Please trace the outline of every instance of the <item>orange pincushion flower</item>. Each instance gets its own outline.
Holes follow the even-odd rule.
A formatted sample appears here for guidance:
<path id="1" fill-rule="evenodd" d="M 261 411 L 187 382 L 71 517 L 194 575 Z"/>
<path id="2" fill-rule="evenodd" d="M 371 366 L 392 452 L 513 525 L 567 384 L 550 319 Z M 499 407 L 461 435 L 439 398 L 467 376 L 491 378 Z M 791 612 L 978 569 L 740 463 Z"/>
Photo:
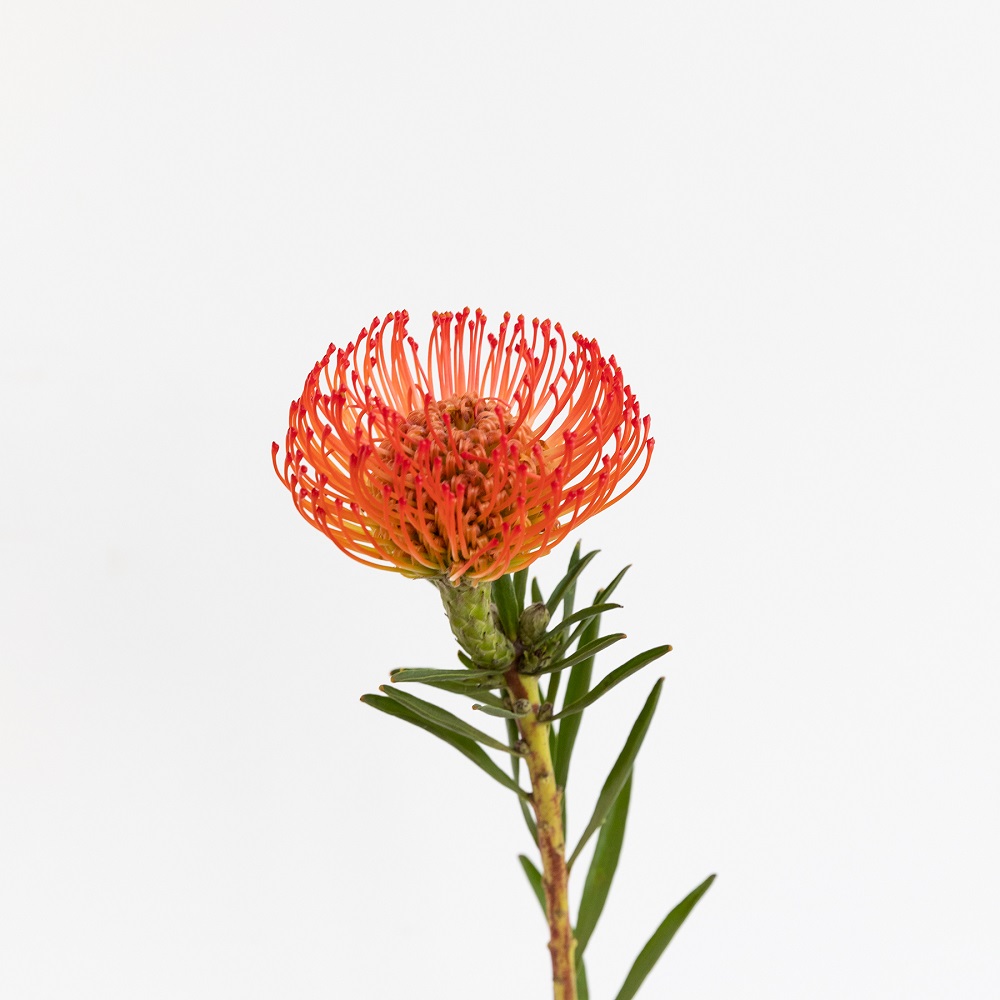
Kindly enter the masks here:
<path id="1" fill-rule="evenodd" d="M 426 353 L 407 332 L 405 310 L 373 321 L 346 350 L 331 347 L 308 376 L 301 397 L 291 404 L 283 467 L 278 467 L 279 444 L 271 446 L 276 472 L 288 488 L 300 513 L 348 555 L 362 563 L 416 577 L 489 582 L 524 567 L 558 543 L 574 526 L 627 494 L 646 471 L 654 443 L 648 423 L 614 359 L 602 357 L 597 342 L 575 333 L 568 339 L 559 323 L 534 320 L 530 336 L 521 315 L 510 332 L 507 313 L 496 335 L 485 333 L 486 317 L 479 309 L 471 322 L 468 311 L 436 314 Z"/>

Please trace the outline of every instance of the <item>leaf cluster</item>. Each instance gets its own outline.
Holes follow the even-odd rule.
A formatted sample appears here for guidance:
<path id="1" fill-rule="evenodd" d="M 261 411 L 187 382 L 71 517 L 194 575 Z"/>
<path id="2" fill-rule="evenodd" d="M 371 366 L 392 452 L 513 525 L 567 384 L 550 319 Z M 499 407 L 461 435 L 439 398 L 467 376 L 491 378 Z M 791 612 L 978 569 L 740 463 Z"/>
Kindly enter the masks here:
<path id="1" fill-rule="evenodd" d="M 573 753 L 585 711 L 625 680 L 672 649 L 662 644 L 635 656 L 594 681 L 595 656 L 626 637 L 624 633 L 601 634 L 602 617 L 622 606 L 609 601 L 627 572 L 628 565 L 582 609 L 574 609 L 579 579 L 598 551 L 581 555 L 579 543 L 572 553 L 567 571 L 547 598 L 526 569 L 493 582 L 495 623 L 514 644 L 516 671 L 544 678 L 543 699 L 537 719 L 547 723 L 556 782 L 563 793 L 563 820 L 565 828 L 568 778 Z M 391 684 L 363 697 L 362 702 L 422 729 L 456 749 L 516 796 L 531 838 L 537 843 L 537 831 L 530 807 L 531 794 L 520 785 L 522 748 L 517 720 L 532 708 L 506 696 L 503 673 L 480 668 L 461 650 L 459 669 L 401 668 L 390 673 Z M 590 817 L 567 862 L 571 869 L 594 834 L 598 839 L 588 868 L 576 924 L 578 989 L 581 1000 L 588 1000 L 585 953 L 607 900 L 622 848 L 633 784 L 634 763 L 653 718 L 665 679 L 656 680 L 605 780 Z M 615 1000 L 631 1000 L 687 916 L 715 878 L 713 874 L 672 909 L 641 950 Z M 438 705 L 397 687 L 412 683 L 473 699 L 472 709 L 503 721 L 505 732 L 495 737 Z M 544 913 L 545 903 L 541 872 L 526 855 L 518 858 Z M 503 770 L 486 750 L 506 756 L 510 773 Z"/>

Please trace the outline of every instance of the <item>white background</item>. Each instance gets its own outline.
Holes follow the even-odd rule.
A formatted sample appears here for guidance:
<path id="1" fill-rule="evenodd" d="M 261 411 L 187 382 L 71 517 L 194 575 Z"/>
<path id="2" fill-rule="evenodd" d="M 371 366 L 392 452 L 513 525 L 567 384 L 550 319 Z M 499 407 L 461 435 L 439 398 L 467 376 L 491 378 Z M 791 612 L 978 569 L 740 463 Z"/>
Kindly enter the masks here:
<path id="1" fill-rule="evenodd" d="M 669 908 L 713 870 L 720 877 L 668 950 L 641 997 L 774 999 L 995 998 L 1000 994 L 1000 810 L 998 806 L 998 267 L 1000 263 L 1000 20 L 994 3 L 411 4 L 21 1 L 6 5 L 0 26 L 0 407 L 5 475 L 0 500 L 0 995 L 11 1000 L 408 997 L 542 1000 L 548 995 L 545 929 L 514 856 L 530 847 L 513 800 L 446 747 L 359 704 L 398 665 L 452 665 L 452 645 L 432 587 L 354 565 L 298 517 L 270 467 L 270 441 L 283 437 L 288 403 L 330 340 L 343 344 L 376 314 L 407 307 L 421 337 L 436 307 L 550 315 L 613 351 L 655 425 L 655 462 L 640 489 L 580 532 L 601 553 L 586 590 L 632 562 L 616 624 L 630 634 L 604 666 L 664 640 L 673 643 L 660 711 L 638 765 L 633 813 L 617 884 L 589 953 L 593 1000 L 611 1000 L 637 950 Z M 577 833 L 655 673 L 621 687 L 585 717 L 571 788 L 570 824 Z M 570 542 L 538 568 L 552 582 L 569 556 Z"/>

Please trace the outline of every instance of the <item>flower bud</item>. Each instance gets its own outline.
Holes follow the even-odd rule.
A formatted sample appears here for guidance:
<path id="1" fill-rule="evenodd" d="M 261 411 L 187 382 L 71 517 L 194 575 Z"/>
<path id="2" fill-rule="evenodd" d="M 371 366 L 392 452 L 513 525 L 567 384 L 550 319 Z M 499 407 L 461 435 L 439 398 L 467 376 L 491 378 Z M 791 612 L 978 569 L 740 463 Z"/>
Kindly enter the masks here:
<path id="1" fill-rule="evenodd" d="M 550 618 L 549 611 L 544 603 L 535 603 L 526 608 L 520 617 L 518 625 L 518 639 L 523 645 L 530 646 L 534 645 L 544 634 Z"/>

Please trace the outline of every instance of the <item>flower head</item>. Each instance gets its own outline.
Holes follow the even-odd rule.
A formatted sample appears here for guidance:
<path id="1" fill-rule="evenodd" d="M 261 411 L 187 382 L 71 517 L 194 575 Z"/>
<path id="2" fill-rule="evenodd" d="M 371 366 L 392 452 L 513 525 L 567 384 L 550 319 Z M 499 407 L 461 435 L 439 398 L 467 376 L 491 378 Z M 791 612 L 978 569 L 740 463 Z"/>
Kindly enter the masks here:
<path id="1" fill-rule="evenodd" d="M 604 358 L 596 341 L 575 333 L 568 338 L 560 325 L 533 319 L 530 333 L 521 315 L 510 330 L 510 315 L 506 313 L 497 333 L 486 333 L 486 315 L 435 312 L 430 340 L 424 353 L 407 331 L 408 313 L 396 312 L 362 330 L 357 341 L 341 350 L 332 345 L 307 377 L 301 397 L 291 404 L 283 465 L 278 464 L 279 444 L 271 446 L 276 473 L 289 489 L 298 511 L 346 554 L 363 563 L 409 576 L 474 582 L 491 581 L 525 566 L 557 544 L 574 526 L 624 496 L 646 471 L 654 443 L 635 397 L 612 356 Z"/>

